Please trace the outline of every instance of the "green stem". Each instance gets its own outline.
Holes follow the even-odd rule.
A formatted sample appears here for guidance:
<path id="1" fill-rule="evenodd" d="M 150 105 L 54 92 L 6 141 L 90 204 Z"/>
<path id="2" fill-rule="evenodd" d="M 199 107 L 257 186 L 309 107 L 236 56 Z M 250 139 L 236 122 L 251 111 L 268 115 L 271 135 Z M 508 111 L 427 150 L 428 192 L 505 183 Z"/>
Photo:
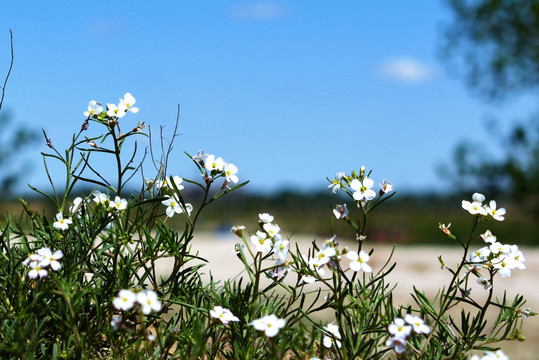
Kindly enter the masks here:
<path id="1" fill-rule="evenodd" d="M 442 301 L 439 312 L 428 336 L 426 341 L 423 346 L 422 352 L 419 354 L 418 359 L 422 359 L 426 352 L 428 345 L 432 338 L 443 316 L 450 306 L 453 299 L 453 297 L 449 295 L 456 290 L 452 290 L 453 286 L 454 286 L 460 272 L 464 266 L 467 258 L 470 245 L 473 238 L 473 234 L 478 224 L 478 217 L 475 217 L 473 225 L 467 242 L 464 246 L 464 253 L 462 259 L 453 275 L 450 283 L 446 291 L 441 300 Z"/>
<path id="2" fill-rule="evenodd" d="M 118 183 L 116 191 L 117 195 L 121 197 L 122 185 L 122 170 L 120 154 L 120 148 L 118 140 L 116 136 L 115 126 L 110 126 L 110 133 L 113 139 L 114 146 L 115 152 L 114 150 L 117 166 L 117 171 Z"/>

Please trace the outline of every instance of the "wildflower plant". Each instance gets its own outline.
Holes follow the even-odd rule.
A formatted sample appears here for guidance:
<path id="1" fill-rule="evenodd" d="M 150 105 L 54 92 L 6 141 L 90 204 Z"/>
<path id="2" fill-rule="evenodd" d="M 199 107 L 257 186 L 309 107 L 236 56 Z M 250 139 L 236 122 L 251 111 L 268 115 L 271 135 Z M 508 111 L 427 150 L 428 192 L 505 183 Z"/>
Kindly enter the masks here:
<path id="1" fill-rule="evenodd" d="M 462 239 L 452 234 L 449 225 L 439 225 L 443 235 L 463 247 L 462 258 L 456 266 L 449 266 L 439 259 L 449 281 L 433 298 L 414 288 L 414 304 L 395 304 L 392 295 L 394 287 L 386 278 L 396 267 L 391 255 L 375 267 L 370 260 L 379 256 L 369 241 L 370 216 L 396 193 L 391 183 L 385 179 L 378 185 L 367 169 L 337 173 L 327 188 L 332 194 L 345 193 L 349 201 L 334 206 L 327 214 L 333 218 L 326 241 L 313 241 L 308 249 L 300 248 L 279 225 L 278 218 L 261 211 L 255 224 L 234 226 L 231 230 L 239 239 L 232 250 L 246 271 L 224 282 L 202 280 L 203 259 L 191 251 L 197 225 L 207 206 L 243 186 L 237 166 L 216 155 L 199 152 L 188 157 L 201 176 L 191 179 L 167 172 L 178 123 L 169 140 L 160 129 L 160 147 L 153 143 L 151 130 L 135 117 L 141 116 L 134 96 L 128 92 L 115 103 L 89 102 L 79 129 L 66 150 L 58 150 L 53 139 L 43 132 L 50 151 L 43 153 L 44 166 L 51 185 L 50 191 L 32 188 L 47 199 L 55 210 L 53 214 L 34 210 L 30 204 L 20 199 L 24 212 L 20 219 L 7 218 L 0 235 L 0 292 L 0 357 L 10 358 L 94 359 L 98 358 L 213 359 L 468 359 L 474 351 L 484 352 L 481 359 L 506 358 L 496 344 L 504 340 L 523 340 L 520 330 L 524 319 L 535 314 L 525 306 L 523 297 L 494 299 L 493 290 L 500 277 L 509 277 L 526 268 L 524 255 L 517 245 L 504 243 L 482 226 L 490 221 L 503 221 L 508 212 L 478 192 L 461 204 L 473 221 L 469 237 Z M 65 167 L 65 181 L 60 188 L 50 180 L 49 161 L 57 161 Z M 357 235 L 352 243 L 339 239 L 340 227 L 351 227 Z M 114 164 L 114 177 L 105 177 L 98 166 Z M 168 259 L 172 264 L 165 274 L 157 272 L 157 263 Z M 172 227 L 170 218 L 181 219 L 184 226 Z M 133 191 L 134 178 L 139 178 L 140 188 Z M 184 197 L 187 188 L 199 196 Z M 493 320 L 486 315 L 494 310 L 498 316 Z M 487 294 L 486 299 L 476 296 L 477 292 Z M 142 152 L 139 142 L 148 142 Z"/>

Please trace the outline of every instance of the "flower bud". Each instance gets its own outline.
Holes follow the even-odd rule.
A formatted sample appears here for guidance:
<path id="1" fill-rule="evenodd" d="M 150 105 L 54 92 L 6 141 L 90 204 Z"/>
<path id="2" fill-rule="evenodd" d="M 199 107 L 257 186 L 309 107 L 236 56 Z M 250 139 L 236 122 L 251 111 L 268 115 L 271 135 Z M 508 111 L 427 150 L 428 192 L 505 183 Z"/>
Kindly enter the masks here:
<path id="1" fill-rule="evenodd" d="M 237 235 L 237 236 L 241 238 L 243 235 L 243 231 L 245 228 L 245 226 L 234 226 L 231 228 L 231 232 L 232 232 Z"/>
<path id="2" fill-rule="evenodd" d="M 450 222 L 447 226 L 444 224 L 439 223 L 439 228 L 445 235 L 450 236 L 451 236 L 451 232 L 450 232 L 449 228 L 451 225 L 451 223 Z"/>
<path id="3" fill-rule="evenodd" d="M 132 131 L 135 132 L 139 132 L 145 128 L 146 126 L 144 122 L 140 122 L 140 120 L 137 125 Z"/>

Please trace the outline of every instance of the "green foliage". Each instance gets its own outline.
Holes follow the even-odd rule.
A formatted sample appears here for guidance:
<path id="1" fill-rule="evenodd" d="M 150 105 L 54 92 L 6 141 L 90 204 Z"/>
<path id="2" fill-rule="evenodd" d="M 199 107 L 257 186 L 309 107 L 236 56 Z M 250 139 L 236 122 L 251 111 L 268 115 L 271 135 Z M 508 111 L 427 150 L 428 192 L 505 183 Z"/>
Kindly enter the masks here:
<path id="1" fill-rule="evenodd" d="M 453 60 L 457 68 L 465 73 L 470 86 L 491 98 L 497 98 L 513 95 L 516 91 L 536 88 L 539 83 L 539 18 L 539 0 L 512 0 L 508 1 L 494 0 L 445 0 L 454 15 L 452 23 L 446 27 L 444 54 L 447 60 Z"/>
<path id="2" fill-rule="evenodd" d="M 490 131 L 490 146 L 494 142 L 500 155 L 495 155 L 492 148 L 478 142 L 464 140 L 459 143 L 453 152 L 452 164 L 446 164 L 439 169 L 442 176 L 462 193 L 470 192 L 477 188 L 485 189 L 485 193 L 498 197 L 511 198 L 524 210 L 533 213 L 535 222 L 539 213 L 539 123 L 536 115 L 525 121 L 515 123 L 507 133 L 501 134 Z"/>
<path id="3" fill-rule="evenodd" d="M 127 110 L 135 112 L 133 96 L 126 94 L 117 107 L 124 113 L 105 111 L 98 103 L 90 102 L 88 116 L 66 151 L 58 151 L 50 141 L 50 152 L 43 154 L 45 170 L 49 161 L 60 161 L 66 168 L 66 180 L 61 190 L 51 181 L 52 195 L 35 188 L 58 212 L 54 220 L 50 214 L 35 211 L 25 200 L 19 199 L 25 214 L 19 219 L 9 218 L 3 226 L 0 237 L 0 356 L 11 359 L 86 359 L 103 358 L 126 359 L 309 359 L 313 357 L 343 359 L 466 359 L 471 350 L 488 350 L 502 340 L 519 340 L 523 318 L 533 314 L 524 307 L 524 298 L 494 300 L 491 287 L 486 302 L 478 301 L 467 286 L 483 273 L 487 282 L 493 284 L 494 276 L 508 270 L 498 265 L 505 255 L 494 251 L 480 260 L 470 258 L 472 243 L 480 243 L 479 226 L 504 214 L 490 204 L 473 217 L 473 227 L 468 237 L 462 238 L 451 234 L 447 226 L 440 227 L 448 239 L 462 246 L 463 256 L 456 268 L 445 267 L 450 281 L 432 299 L 416 288 L 414 293 L 415 305 L 395 305 L 392 294 L 394 287 L 385 277 L 398 267 L 389 257 L 381 268 L 371 269 L 368 259 L 376 254 L 368 239 L 372 214 L 379 211 L 394 194 L 389 183 L 376 195 L 370 175 L 364 168 L 330 181 L 333 192 L 341 192 L 346 196 L 337 200 L 352 203 L 350 213 L 344 204 L 337 207 L 337 222 L 329 226 L 332 237 L 321 244 L 314 242 L 309 249 L 300 249 L 282 236 L 273 216 L 260 213 L 256 233 L 250 234 L 242 225 L 232 228 L 240 240 L 235 247 L 237 257 L 246 269 L 239 277 L 220 282 L 203 280 L 201 273 L 205 260 L 190 251 L 196 229 L 207 207 L 217 204 L 248 182 L 238 183 L 234 166 L 212 155 L 199 154 L 189 157 L 202 176 L 197 179 L 181 179 L 166 172 L 176 131 L 168 142 L 161 134 L 161 156 L 149 147 L 156 173 L 152 180 L 143 179 L 142 190 L 127 195 L 126 184 L 137 174 L 142 174 L 144 154 L 137 156 L 136 140 L 149 138 L 140 122 L 132 131 L 123 133 L 119 130 Z M 104 178 L 93 161 L 100 156 L 110 157 L 116 166 L 116 179 Z M 342 227 L 349 227 L 358 241 L 355 249 L 339 246 L 335 234 Z M 91 184 L 97 187 L 86 196 L 72 199 L 77 184 Z M 198 190 L 200 201 L 191 203 L 184 197 L 184 186 Z M 165 274 L 158 273 L 157 264 L 167 258 L 172 264 Z M 169 219 L 179 217 L 185 219 L 179 229 L 171 227 Z M 486 315 L 491 308 L 499 312 L 497 318 L 488 325 Z M 322 312 L 334 319 L 329 324 L 320 320 Z M 97 134 L 86 137 L 90 124 L 98 130 Z M 457 315 L 450 311 L 463 308 Z"/>
<path id="4" fill-rule="evenodd" d="M 451 66 L 464 74 L 469 86 L 489 99 L 501 99 L 511 97 L 520 92 L 534 90 L 539 83 L 539 1 L 535 0 L 446 0 L 453 14 L 453 22 L 447 27 L 445 35 L 444 56 Z M 535 221 L 539 212 L 539 190 L 538 186 L 539 172 L 538 154 L 539 150 L 539 117 L 533 113 L 530 119 L 517 121 L 504 133 L 491 130 L 497 128 L 493 122 L 488 124 L 490 132 L 487 146 L 476 142 L 464 141 L 459 144 L 454 151 L 452 164 L 443 170 L 443 174 L 459 189 L 482 188 L 485 192 L 494 196 L 501 194 L 509 196 L 524 204 L 527 210 L 535 212 Z M 493 151 L 493 145 L 499 150 Z"/>

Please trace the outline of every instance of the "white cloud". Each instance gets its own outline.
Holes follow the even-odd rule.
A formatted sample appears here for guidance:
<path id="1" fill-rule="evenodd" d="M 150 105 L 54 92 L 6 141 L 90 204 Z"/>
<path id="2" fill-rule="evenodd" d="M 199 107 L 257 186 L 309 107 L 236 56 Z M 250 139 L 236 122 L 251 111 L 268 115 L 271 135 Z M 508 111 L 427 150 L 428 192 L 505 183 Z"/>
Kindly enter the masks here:
<path id="1" fill-rule="evenodd" d="M 424 82 L 433 78 L 435 74 L 434 69 L 430 66 L 416 59 L 409 57 L 398 57 L 396 58 L 388 59 L 379 67 L 378 71 L 381 76 L 385 78 L 401 82 L 411 83 Z"/>
<path id="2" fill-rule="evenodd" d="M 290 13 L 290 9 L 286 6 L 275 2 L 255 2 L 257 3 L 243 4 L 239 4 L 232 7 L 231 10 L 232 16 L 236 18 L 241 19 L 263 20 L 281 18 L 286 16 Z"/>
<path id="3" fill-rule="evenodd" d="M 117 35 L 128 30 L 128 25 L 122 19 L 114 18 L 95 18 L 88 21 L 87 28 L 93 33 L 97 35 L 107 36 L 112 35 Z"/>

